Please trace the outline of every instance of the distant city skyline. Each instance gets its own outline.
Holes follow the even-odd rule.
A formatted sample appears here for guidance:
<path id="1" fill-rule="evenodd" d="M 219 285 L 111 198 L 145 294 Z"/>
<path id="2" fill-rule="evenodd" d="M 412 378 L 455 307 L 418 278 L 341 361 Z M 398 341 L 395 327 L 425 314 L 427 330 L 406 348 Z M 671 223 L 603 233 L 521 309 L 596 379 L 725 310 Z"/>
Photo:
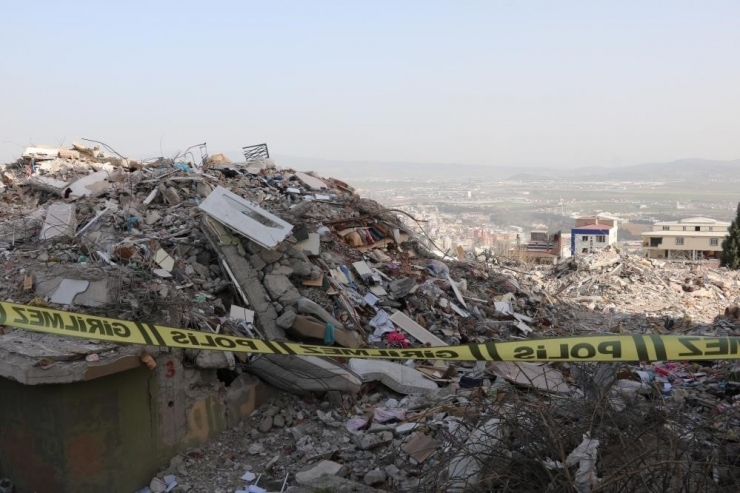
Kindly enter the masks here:
<path id="1" fill-rule="evenodd" d="M 688 158 L 731 160 L 740 158 L 740 65 L 736 63 L 740 36 L 740 3 L 733 1 L 576 2 L 452 1 L 396 2 L 229 2 L 209 3 L 131 1 L 117 4 L 73 0 L 66 2 L 8 2 L 0 19 L 0 92 L 4 95 L 0 121 L 0 162 L 19 156 L 26 144 L 68 144 L 84 136 L 105 142 L 126 155 L 139 156 L 149 152 L 167 156 L 205 140 L 211 152 L 238 150 L 241 146 L 267 142 L 273 154 L 318 160 L 465 164 L 470 165 L 571 168 L 590 166 L 623 166 Z"/>

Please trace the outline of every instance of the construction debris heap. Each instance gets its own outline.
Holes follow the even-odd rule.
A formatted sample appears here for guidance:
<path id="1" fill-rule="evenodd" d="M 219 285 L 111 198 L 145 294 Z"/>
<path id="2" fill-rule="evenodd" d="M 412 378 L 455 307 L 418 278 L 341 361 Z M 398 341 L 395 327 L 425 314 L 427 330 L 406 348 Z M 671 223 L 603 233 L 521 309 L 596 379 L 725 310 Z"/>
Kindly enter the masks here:
<path id="1" fill-rule="evenodd" d="M 287 341 L 337 347 L 337 356 L 367 347 L 424 352 L 424 348 L 561 336 L 625 334 L 740 336 L 740 282 L 735 274 L 697 264 L 668 264 L 625 255 L 613 247 L 550 267 L 531 267 L 513 260 L 436 257 L 423 248 L 408 225 L 413 219 L 361 197 L 343 181 L 276 167 L 266 152 L 248 152 L 246 162 L 232 162 L 221 154 L 196 160 L 131 160 L 77 143 L 70 148 L 29 147 L 21 160 L 3 166 L 0 237 L 3 268 L 2 300 L 148 324 L 187 328 L 215 338 L 221 335 L 255 338 L 274 348 Z M 189 367 L 218 371 L 224 386 L 248 373 L 287 393 L 218 439 L 231 443 L 226 449 L 211 444 L 179 454 L 149 485 L 149 491 L 263 491 L 261 483 L 279 490 L 289 484 L 340 489 L 404 491 L 527 491 L 522 485 L 531 484 L 534 491 L 593 491 L 600 485 L 632 485 L 628 470 L 642 479 L 628 491 L 682 491 L 676 481 L 687 478 L 688 491 L 729 491 L 738 489 L 738 387 L 734 363 L 713 361 L 589 366 L 585 364 L 372 360 L 163 348 L 154 337 L 145 349 L 95 341 L 70 345 L 65 337 L 0 327 L 0 375 L 24 383 L 60 383 L 81 380 L 81 371 L 133 353 L 152 370 L 163 353 Z M 657 470 L 671 488 L 657 490 L 647 477 Z M 641 460 L 626 452 L 625 443 L 638 443 Z M 672 472 L 659 468 L 678 463 Z"/>

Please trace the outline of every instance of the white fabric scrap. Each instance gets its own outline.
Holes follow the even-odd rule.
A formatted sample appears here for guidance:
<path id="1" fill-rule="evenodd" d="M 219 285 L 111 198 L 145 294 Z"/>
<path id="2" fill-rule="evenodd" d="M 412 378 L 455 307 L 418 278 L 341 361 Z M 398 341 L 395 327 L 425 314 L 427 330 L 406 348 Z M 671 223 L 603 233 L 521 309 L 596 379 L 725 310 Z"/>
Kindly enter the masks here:
<path id="1" fill-rule="evenodd" d="M 600 481 L 596 474 L 597 451 L 599 444 L 599 440 L 591 439 L 588 434 L 584 434 L 583 440 L 579 446 L 570 453 L 566 459 L 566 466 L 572 466 L 578 463 L 579 467 L 576 474 L 575 485 L 577 493 L 590 493 L 594 487 L 596 487 Z"/>

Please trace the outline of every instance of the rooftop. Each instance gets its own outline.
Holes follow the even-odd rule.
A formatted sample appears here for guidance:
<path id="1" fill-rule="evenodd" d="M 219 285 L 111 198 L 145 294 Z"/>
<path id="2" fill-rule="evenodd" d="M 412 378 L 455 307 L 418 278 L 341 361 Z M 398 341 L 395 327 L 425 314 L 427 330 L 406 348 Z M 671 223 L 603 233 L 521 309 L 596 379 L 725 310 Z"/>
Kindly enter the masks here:
<path id="1" fill-rule="evenodd" d="M 593 230 L 591 231 L 608 231 L 614 227 L 606 224 L 589 224 L 587 225 L 579 226 L 572 228 L 572 231 Z"/>
<path id="2" fill-rule="evenodd" d="M 722 237 L 727 236 L 728 232 L 726 231 L 715 231 L 713 232 L 703 231 L 646 231 L 641 233 L 642 236 L 656 236 L 679 237 Z"/>
<path id="3" fill-rule="evenodd" d="M 678 221 L 674 221 L 656 222 L 655 225 L 659 226 L 682 225 L 708 225 L 725 226 L 729 226 L 731 223 L 723 221 L 718 221 L 714 219 L 703 217 L 694 217 L 682 219 Z"/>

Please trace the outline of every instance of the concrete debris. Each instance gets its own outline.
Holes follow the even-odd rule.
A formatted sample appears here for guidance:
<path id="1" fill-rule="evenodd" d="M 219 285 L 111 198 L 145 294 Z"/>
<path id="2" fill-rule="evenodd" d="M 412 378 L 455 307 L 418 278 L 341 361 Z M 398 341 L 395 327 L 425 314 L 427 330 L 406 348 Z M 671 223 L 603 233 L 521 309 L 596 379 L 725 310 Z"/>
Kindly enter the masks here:
<path id="1" fill-rule="evenodd" d="M 271 248 L 277 246 L 292 230 L 293 226 L 256 205 L 220 186 L 211 192 L 199 207 L 213 218 L 249 238 L 265 248 Z"/>
<path id="2" fill-rule="evenodd" d="M 310 256 L 316 257 L 319 256 L 320 250 L 320 235 L 316 233 L 309 233 L 308 239 L 299 242 L 293 247 L 297 250 L 305 253 Z"/>
<path id="3" fill-rule="evenodd" d="M 373 486 L 378 485 L 384 483 L 387 477 L 385 471 L 379 468 L 376 468 L 366 473 L 363 479 L 366 485 Z"/>
<path id="4" fill-rule="evenodd" d="M 49 208 L 40 235 L 40 240 L 44 241 L 65 239 L 70 240 L 74 235 L 76 230 L 77 222 L 74 204 L 54 203 Z"/>
<path id="5" fill-rule="evenodd" d="M 354 358 L 349 361 L 349 367 L 356 373 L 361 376 L 365 382 L 378 381 L 382 383 L 389 388 L 399 393 L 408 395 L 412 394 L 427 395 L 436 393 L 439 389 L 435 383 L 425 378 L 422 373 L 412 368 L 389 361 L 379 360 L 369 360 Z"/>
<path id="6" fill-rule="evenodd" d="M 478 483 L 483 465 L 478 456 L 497 446 L 500 440 L 501 431 L 499 419 L 494 418 L 489 420 L 474 431 L 467 440 L 464 449 L 451 460 L 447 468 L 447 475 L 451 483 L 447 491 L 464 493 Z"/>
<path id="7" fill-rule="evenodd" d="M 0 166 L 5 201 L 0 201 L 0 253 L 4 264 L 2 298 L 132 320 L 230 335 L 262 338 L 277 345 L 288 340 L 355 348 L 374 347 L 392 350 L 559 336 L 619 333 L 740 336 L 740 274 L 698 263 L 664 263 L 627 255 L 611 247 L 552 266 L 528 266 L 506 259 L 439 258 L 418 241 L 395 212 L 360 196 L 346 183 L 282 168 L 264 157 L 239 164 L 216 154 L 198 164 L 165 158 L 141 162 L 112 155 L 76 142 L 71 148 L 34 146 L 19 161 Z M 511 459 L 528 450 L 498 450 L 502 439 L 513 434 L 499 424 L 509 410 L 501 401 L 538 402 L 555 406 L 562 430 L 579 421 L 573 400 L 605 397 L 610 409 L 623 413 L 641 412 L 648 401 L 666 402 L 659 420 L 672 421 L 664 410 L 697 410 L 693 418 L 714 430 L 737 429 L 737 388 L 740 372 L 733 364 L 713 362 L 616 365 L 603 372 L 576 363 L 412 362 L 235 353 L 128 348 L 112 344 L 70 343 L 66 338 L 0 329 L 0 376 L 27 384 L 65 383 L 90 379 L 111 364 L 129 369 L 147 365 L 161 387 L 177 395 L 201 392 L 200 387 L 166 376 L 174 366 L 202 376 L 216 398 L 228 403 L 229 415 L 187 416 L 192 423 L 225 421 L 232 430 L 212 443 L 208 432 L 187 434 L 188 443 L 204 445 L 206 457 L 189 458 L 148 485 L 153 492 L 177 472 L 177 491 L 247 490 L 241 477 L 246 469 L 264 475 L 256 487 L 280 492 L 286 474 L 308 487 L 320 480 L 343 481 L 367 492 L 373 486 L 406 491 L 429 483 L 433 464 L 447 474 L 451 491 L 465 491 L 490 475 L 469 454 L 500 452 Z M 609 449 L 603 432 L 581 447 L 582 433 L 547 464 L 578 468 L 571 490 L 586 491 L 608 472 L 608 463 L 594 460 Z M 268 409 L 240 411 L 244 378 L 284 391 Z M 344 469 L 348 478 L 307 474 Z M 706 434 L 701 437 L 715 451 L 727 449 Z M 184 423 L 186 410 L 176 407 L 171 414 Z M 451 444 L 466 444 L 465 454 Z"/>
<path id="8" fill-rule="evenodd" d="M 335 476 L 344 476 L 347 472 L 345 467 L 335 462 L 327 460 L 324 460 L 307 470 L 299 472 L 295 475 L 296 480 L 298 484 L 306 485 L 312 481 L 326 475 Z"/>
<path id="9" fill-rule="evenodd" d="M 56 290 L 51 296 L 50 301 L 57 304 L 64 305 L 71 305 L 77 295 L 84 292 L 88 289 L 90 284 L 89 281 L 67 279 L 63 279 Z"/>
<path id="10" fill-rule="evenodd" d="M 494 362 L 489 367 L 495 374 L 515 384 L 531 387 L 548 392 L 561 393 L 567 393 L 572 390 L 565 380 L 562 373 L 543 363 L 509 362 Z"/>
<path id="11" fill-rule="evenodd" d="M 285 493 L 306 493 L 329 492 L 373 493 L 382 491 L 348 479 L 337 476 L 326 475 L 319 478 L 306 482 L 303 486 L 292 486 L 287 489 Z"/>
<path id="12" fill-rule="evenodd" d="M 96 195 L 105 191 L 110 187 L 110 183 L 108 182 L 109 174 L 107 171 L 97 171 L 75 181 L 68 186 L 65 192 L 65 196 L 74 197 L 82 197 Z"/>
<path id="13" fill-rule="evenodd" d="M 231 319 L 236 320 L 240 320 L 245 321 L 249 323 L 253 323 L 255 314 L 254 311 L 248 309 L 234 304 L 232 304 L 229 315 Z"/>
<path id="14" fill-rule="evenodd" d="M 296 316 L 293 312 L 292 316 L 293 320 L 288 332 L 293 333 L 302 338 L 314 339 L 313 343 L 319 343 L 315 339 L 326 340 L 328 331 L 331 331 L 334 343 L 344 347 L 357 348 L 364 344 L 363 338 L 359 333 L 336 326 L 328 322 L 322 322 L 310 317 L 300 315 Z M 280 325 L 280 319 L 278 319 L 278 325 Z M 327 342 L 332 343 L 332 341 Z"/>
<path id="15" fill-rule="evenodd" d="M 431 346 L 443 346 L 447 345 L 444 341 L 437 337 L 415 322 L 402 312 L 397 310 L 390 318 L 390 320 L 422 344 L 427 344 Z"/>
<path id="16" fill-rule="evenodd" d="M 311 392 L 324 392 L 334 390 L 342 392 L 357 393 L 362 385 L 362 379 L 350 370 L 332 360 L 309 356 L 285 356 L 261 355 L 254 358 L 249 364 L 246 369 L 277 388 L 301 395 Z"/>
<path id="17" fill-rule="evenodd" d="M 317 178 L 306 173 L 298 172 L 294 174 L 296 178 L 297 178 L 309 188 L 316 191 L 326 189 L 328 188 L 326 184 L 321 180 Z"/>

